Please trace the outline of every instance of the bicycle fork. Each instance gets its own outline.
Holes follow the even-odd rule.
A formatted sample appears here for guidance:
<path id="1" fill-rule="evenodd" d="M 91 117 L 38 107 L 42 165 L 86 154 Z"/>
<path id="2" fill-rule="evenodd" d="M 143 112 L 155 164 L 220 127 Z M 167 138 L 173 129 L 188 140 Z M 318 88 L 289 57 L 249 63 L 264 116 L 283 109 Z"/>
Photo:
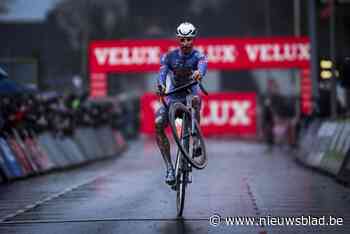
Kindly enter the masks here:
<path id="1" fill-rule="evenodd" d="M 183 132 L 184 136 L 183 139 L 185 142 L 186 148 L 189 149 L 190 154 L 192 157 L 193 148 L 193 144 L 190 144 L 190 139 L 192 135 L 193 128 L 192 126 L 194 126 L 191 120 L 191 128 L 189 132 L 188 125 L 186 117 L 186 114 L 184 114 L 183 117 L 183 126 L 182 124 Z M 184 174 L 184 179 L 186 184 L 188 183 L 192 183 L 192 177 L 190 173 L 192 171 L 192 167 L 191 166 L 184 157 L 183 155 L 181 158 L 182 162 L 181 163 L 181 168 L 180 168 Z M 192 120 L 195 113 L 192 107 L 191 109 L 191 116 Z"/>

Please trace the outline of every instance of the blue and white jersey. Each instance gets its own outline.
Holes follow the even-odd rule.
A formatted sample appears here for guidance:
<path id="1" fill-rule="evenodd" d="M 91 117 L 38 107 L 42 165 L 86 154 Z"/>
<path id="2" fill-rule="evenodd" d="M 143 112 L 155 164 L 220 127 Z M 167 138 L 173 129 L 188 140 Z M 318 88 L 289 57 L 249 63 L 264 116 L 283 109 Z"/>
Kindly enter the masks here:
<path id="1" fill-rule="evenodd" d="M 166 86 L 166 78 L 168 73 L 171 72 L 170 86 L 169 90 L 180 86 L 189 82 L 192 74 L 195 70 L 199 70 L 202 77 L 204 77 L 206 73 L 207 69 L 207 61 L 206 57 L 197 50 L 193 49 L 189 55 L 183 55 L 180 49 L 175 49 L 162 56 L 161 61 L 160 74 L 159 72 L 158 84 Z M 170 96 L 170 99 L 175 98 L 181 98 L 186 96 L 186 92 L 182 92 Z M 198 94 L 198 85 L 192 87 L 192 94 Z"/>

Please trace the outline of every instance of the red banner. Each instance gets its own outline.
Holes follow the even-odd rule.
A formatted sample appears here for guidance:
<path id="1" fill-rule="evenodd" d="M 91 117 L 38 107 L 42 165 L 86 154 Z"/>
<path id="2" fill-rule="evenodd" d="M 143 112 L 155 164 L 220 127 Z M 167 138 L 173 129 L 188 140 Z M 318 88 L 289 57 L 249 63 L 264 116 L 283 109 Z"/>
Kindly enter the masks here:
<path id="1" fill-rule="evenodd" d="M 90 76 L 90 96 L 93 97 L 105 97 L 107 94 L 108 87 L 107 80 L 107 75 L 103 73 L 91 73 Z"/>
<path id="2" fill-rule="evenodd" d="M 301 71 L 300 69 L 301 75 L 300 85 L 301 89 L 301 109 L 302 113 L 307 114 L 305 115 L 310 115 L 312 111 L 312 83 L 310 75 L 310 70 L 308 69 L 302 69 Z"/>
<path id="3" fill-rule="evenodd" d="M 207 55 L 209 69 L 246 69 L 269 68 L 292 68 L 309 67 L 310 53 L 310 46 L 308 38 L 304 37 L 273 37 L 269 38 L 246 38 L 242 39 L 234 38 L 219 38 L 197 39 L 195 43 L 197 49 Z M 175 48 L 177 44 L 175 40 L 119 40 L 117 41 L 96 41 L 91 43 L 89 50 L 90 72 L 95 73 L 122 72 L 154 72 L 159 70 L 160 56 L 170 50 Z"/>
<path id="4" fill-rule="evenodd" d="M 256 135 L 256 93 L 218 93 L 212 94 L 212 93 L 208 96 L 202 96 L 201 123 L 202 130 L 204 135 L 237 135 L 241 136 L 252 135 Z M 151 135 L 155 133 L 154 126 L 155 113 L 161 105 L 156 95 L 148 93 L 141 98 L 141 133 Z"/>

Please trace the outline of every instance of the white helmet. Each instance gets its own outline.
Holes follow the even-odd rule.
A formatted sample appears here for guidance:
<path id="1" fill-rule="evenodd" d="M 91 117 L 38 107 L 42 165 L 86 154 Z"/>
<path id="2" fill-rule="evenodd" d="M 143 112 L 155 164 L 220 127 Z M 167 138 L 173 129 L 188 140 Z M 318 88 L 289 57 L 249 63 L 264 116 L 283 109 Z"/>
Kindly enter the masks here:
<path id="1" fill-rule="evenodd" d="M 196 37 L 197 33 L 197 31 L 193 24 L 192 24 L 188 22 L 183 22 L 185 23 L 182 23 L 178 26 L 176 31 L 176 35 L 180 37 Z"/>

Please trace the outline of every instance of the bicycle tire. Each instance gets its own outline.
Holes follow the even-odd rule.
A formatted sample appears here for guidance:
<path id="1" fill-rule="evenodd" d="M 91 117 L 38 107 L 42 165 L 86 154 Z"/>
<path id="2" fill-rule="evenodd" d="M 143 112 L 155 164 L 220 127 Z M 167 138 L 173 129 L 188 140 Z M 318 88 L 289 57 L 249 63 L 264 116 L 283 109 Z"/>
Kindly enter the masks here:
<path id="1" fill-rule="evenodd" d="M 180 171 L 180 174 L 178 180 L 176 191 L 176 196 L 177 212 L 177 216 L 180 217 L 182 216 L 184 208 L 185 198 L 186 188 L 185 173 L 182 171 Z"/>
<path id="2" fill-rule="evenodd" d="M 177 155 L 175 164 L 176 182 L 176 199 L 177 215 L 178 217 L 182 217 L 184 206 L 185 200 L 186 184 L 183 168 L 184 164 L 183 156 L 180 149 L 178 147 L 177 151 Z M 182 138 L 183 134 L 183 127 L 181 130 L 181 140 L 184 141 L 184 138 Z"/>
<path id="3" fill-rule="evenodd" d="M 197 120 L 195 120 L 195 125 L 197 136 L 201 145 L 202 151 L 201 160 L 199 163 L 196 158 L 192 158 L 188 151 L 189 151 L 181 142 L 181 137 L 178 136 L 175 121 L 177 116 L 175 115 L 178 113 L 183 113 L 186 115 L 186 119 L 191 120 L 191 115 L 189 111 L 185 105 L 179 102 L 175 103 L 170 106 L 169 115 L 169 120 L 172 133 L 173 136 L 181 152 L 186 159 L 194 168 L 199 169 L 204 169 L 207 165 L 208 162 L 207 157 L 205 144 L 201 130 Z"/>

